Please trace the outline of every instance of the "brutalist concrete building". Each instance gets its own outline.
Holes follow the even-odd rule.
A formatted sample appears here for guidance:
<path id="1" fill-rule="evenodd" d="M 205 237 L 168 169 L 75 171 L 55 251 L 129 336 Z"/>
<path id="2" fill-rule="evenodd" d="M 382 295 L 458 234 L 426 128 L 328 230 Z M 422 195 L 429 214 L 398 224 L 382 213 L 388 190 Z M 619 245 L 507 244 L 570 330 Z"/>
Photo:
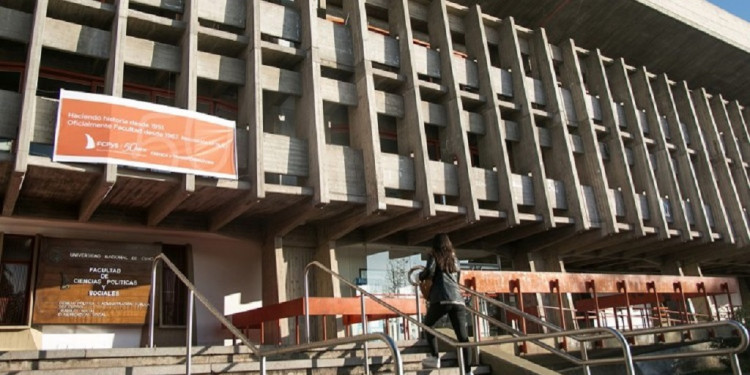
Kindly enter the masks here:
<path id="1" fill-rule="evenodd" d="M 315 259 L 350 279 L 363 278 L 367 255 L 388 250 L 391 258 L 424 252 L 435 234 L 448 232 L 462 260 L 506 270 L 700 276 L 743 276 L 750 272 L 750 138 L 750 25 L 704 1 L 590 0 L 477 1 L 356 0 L 3 0 L 0 4 L 0 173 L 2 266 L 6 276 L 0 284 L 1 323 L 17 329 L 0 331 L 12 348 L 58 348 L 63 340 L 87 340 L 96 347 L 98 335 L 114 333 L 121 343 L 140 343 L 145 306 L 135 290 L 149 284 L 148 266 L 127 264 L 165 253 L 227 315 L 301 296 L 304 265 Z M 61 93 L 71 91 L 160 105 L 233 122 L 235 177 L 210 177 L 190 168 L 175 170 L 116 161 L 61 161 L 55 157 L 58 149 L 87 140 L 61 136 Z M 162 326 L 180 326 L 185 307 L 175 280 L 164 271 L 159 277 L 167 291 L 159 295 Z M 224 337 L 198 309 L 197 341 L 214 342 Z M 316 287 L 323 294 L 342 296 L 339 283 L 319 278 Z M 69 294 L 78 287 L 97 308 L 82 309 Z M 263 332 L 266 337 L 288 337 L 291 327 L 274 325 Z M 125 151 L 145 150 L 154 139 L 141 134 Z M 116 301 L 133 290 L 133 300 Z M 97 113 L 82 114 L 89 124 Z"/>

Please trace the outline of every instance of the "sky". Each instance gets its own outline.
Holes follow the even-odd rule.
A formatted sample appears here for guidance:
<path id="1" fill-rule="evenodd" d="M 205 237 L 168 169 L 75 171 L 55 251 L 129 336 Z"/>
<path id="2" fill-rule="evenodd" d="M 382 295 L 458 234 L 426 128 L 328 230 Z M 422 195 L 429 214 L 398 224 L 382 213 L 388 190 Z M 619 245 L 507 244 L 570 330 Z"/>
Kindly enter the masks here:
<path id="1" fill-rule="evenodd" d="M 750 22 L 750 0 L 710 0 L 708 1 L 724 9 L 733 14 Z"/>

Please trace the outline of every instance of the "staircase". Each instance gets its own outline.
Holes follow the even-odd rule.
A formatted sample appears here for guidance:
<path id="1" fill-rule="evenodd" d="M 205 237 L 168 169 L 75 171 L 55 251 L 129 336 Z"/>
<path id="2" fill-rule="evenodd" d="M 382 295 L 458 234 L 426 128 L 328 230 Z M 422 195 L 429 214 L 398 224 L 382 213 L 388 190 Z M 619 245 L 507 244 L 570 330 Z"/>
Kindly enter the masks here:
<path id="1" fill-rule="evenodd" d="M 116 375 L 185 374 L 189 367 L 191 374 L 303 374 L 308 375 L 349 374 L 365 374 L 363 340 L 383 339 L 368 343 L 369 374 L 391 374 L 397 372 L 393 357 L 397 349 L 401 358 L 403 374 L 433 375 L 461 374 L 455 350 L 449 350 L 441 356 L 442 369 L 424 369 L 421 362 L 428 354 L 428 346 L 422 341 L 400 341 L 396 346 L 388 335 L 377 333 L 332 340 L 340 345 L 303 350 L 318 345 L 334 345 L 329 342 L 318 342 L 313 345 L 285 348 L 269 347 L 252 349 L 266 356 L 272 353 L 294 353 L 265 358 L 263 363 L 244 346 L 216 346 L 192 347 L 191 366 L 187 364 L 184 347 L 164 348 L 102 349 L 0 352 L 0 373 L 19 374 L 111 374 Z M 461 286 L 462 290 L 475 298 L 480 298 L 527 321 L 550 329 L 551 333 L 527 335 L 487 315 L 482 318 L 521 337 L 485 338 L 478 343 L 482 348 L 481 362 L 491 365 L 495 373 L 533 375 L 557 375 L 581 370 L 543 356 L 534 357 L 532 352 L 520 357 L 514 355 L 520 341 L 533 342 L 543 350 L 569 356 L 555 348 L 554 337 L 570 337 L 581 342 L 610 340 L 618 343 L 622 351 L 619 358 L 600 360 L 590 357 L 607 356 L 607 344 L 602 351 L 592 347 L 586 361 L 574 358 L 582 366 L 616 364 L 609 369 L 599 368 L 597 374 L 625 373 L 618 368 L 620 357 L 634 375 L 638 373 L 630 360 L 631 345 L 626 344 L 626 336 L 636 343 L 639 335 L 652 337 L 666 333 L 677 333 L 680 338 L 689 337 L 694 344 L 697 337 L 685 336 L 686 330 L 707 329 L 713 335 L 715 328 L 738 332 L 739 344 L 733 348 L 655 356 L 647 354 L 641 357 L 641 361 L 684 358 L 709 355 L 728 355 L 736 374 L 740 373 L 736 354 L 748 348 L 748 332 L 739 322 L 729 321 L 693 324 L 689 326 L 657 328 L 626 332 L 619 332 L 609 328 L 590 328 L 573 331 L 565 331 L 519 309 L 491 299 L 474 290 Z M 171 268 L 190 291 L 190 304 L 196 298 L 236 337 L 249 346 L 253 346 L 239 329 L 257 323 L 243 321 L 237 317 L 230 317 L 234 324 L 216 310 L 185 276 L 167 259 L 161 255 L 154 259 Z M 392 313 L 419 325 L 419 322 L 334 273 L 317 262 L 313 262 L 306 267 L 317 266 L 382 306 Z M 481 365 L 472 369 L 474 374 L 488 374 L 493 372 L 489 365 Z M 451 338 L 441 334 L 442 344 L 457 345 Z M 343 315 L 329 309 L 321 315 Z M 472 314 L 482 315 L 480 311 L 467 307 Z M 380 311 L 367 308 L 368 316 Z M 190 313 L 187 326 L 192 326 Z M 588 345 L 578 345 L 583 351 Z M 356 342 L 356 344 L 340 344 L 343 342 Z M 151 330 L 148 339 L 154 339 Z M 254 314 L 251 310 L 242 315 Z M 685 344 L 682 339 L 677 347 Z M 658 349 L 666 349 L 662 343 Z M 304 311 L 309 312 L 309 307 L 305 306 Z M 157 294 L 152 288 L 152 296 Z M 545 357 L 548 362 L 544 368 Z"/>
<path id="2" fill-rule="evenodd" d="M 0 373 L 18 374 L 61 375 L 77 374 L 120 375 L 185 374 L 185 347 L 180 347 L 160 348 L 85 349 L 4 352 L 0 354 Z M 304 374 L 309 375 L 364 374 L 362 344 L 347 344 L 329 348 L 313 350 L 267 359 L 266 366 L 267 374 Z M 260 364 L 246 348 L 234 346 L 193 346 L 192 374 L 260 374 Z M 444 375 L 459 374 L 455 352 L 442 353 L 441 370 L 424 369 L 420 361 L 427 356 L 429 349 L 425 342 L 411 340 L 398 343 L 404 367 L 404 374 L 422 375 L 439 374 Z M 371 374 L 394 374 L 390 350 L 382 342 L 371 342 L 368 346 Z M 491 370 L 487 365 L 473 368 L 474 374 L 490 374 Z"/>

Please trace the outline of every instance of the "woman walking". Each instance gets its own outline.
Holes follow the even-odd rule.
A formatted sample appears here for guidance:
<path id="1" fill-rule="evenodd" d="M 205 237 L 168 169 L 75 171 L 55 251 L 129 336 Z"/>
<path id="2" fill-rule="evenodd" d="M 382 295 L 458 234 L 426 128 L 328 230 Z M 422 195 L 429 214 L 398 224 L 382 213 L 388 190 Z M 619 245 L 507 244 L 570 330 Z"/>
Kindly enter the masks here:
<path id="1" fill-rule="evenodd" d="M 432 285 L 429 296 L 425 296 L 428 302 L 428 310 L 422 322 L 432 328 L 440 318 L 447 314 L 451 322 L 454 331 L 459 342 L 468 342 L 466 314 L 464 300 L 459 288 L 460 267 L 452 244 L 447 234 L 439 234 L 434 237 L 432 249 L 424 269 L 419 275 L 420 280 L 432 279 Z M 432 357 L 424 358 L 423 363 L 424 367 L 440 368 L 440 361 L 434 335 L 426 331 L 424 333 L 430 347 Z M 472 375 L 468 348 L 463 348 L 463 354 L 465 374 Z"/>

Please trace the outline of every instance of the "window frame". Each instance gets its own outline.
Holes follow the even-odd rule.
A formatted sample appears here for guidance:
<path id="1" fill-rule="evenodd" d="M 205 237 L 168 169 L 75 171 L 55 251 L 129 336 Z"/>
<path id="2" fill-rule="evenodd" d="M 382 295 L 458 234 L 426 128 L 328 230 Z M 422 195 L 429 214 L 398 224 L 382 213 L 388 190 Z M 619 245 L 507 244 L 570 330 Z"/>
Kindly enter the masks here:
<path id="1" fill-rule="evenodd" d="M 0 232 L 0 272 L 2 271 L 2 267 L 5 263 L 3 259 L 7 237 L 18 237 L 31 239 L 33 242 L 31 246 L 31 260 L 22 264 L 28 264 L 29 268 L 27 283 L 25 311 L 25 318 L 21 324 L 10 324 L 6 325 L 0 324 L 0 331 L 24 329 L 30 328 L 32 324 L 37 270 L 37 265 L 39 245 L 39 237 L 34 235 L 9 234 Z M 10 262 L 13 264 L 19 264 L 22 262 Z"/>
<path id="2" fill-rule="evenodd" d="M 179 323 L 165 322 L 165 290 L 165 270 L 168 270 L 162 261 L 159 269 L 158 280 L 159 285 L 158 304 L 158 324 L 159 328 L 174 329 L 183 329 L 187 328 L 187 299 L 189 292 L 188 288 L 175 276 L 176 281 L 175 283 L 176 289 L 184 289 L 184 294 L 179 305 L 180 312 L 184 312 L 181 318 L 185 322 Z M 180 251 L 184 251 L 184 268 L 182 271 L 188 279 L 192 281 L 192 264 L 191 262 L 192 248 L 189 244 L 169 244 L 161 243 L 162 249 L 161 254 L 165 255 L 170 261 L 174 263 L 174 259 L 169 257 L 169 255 L 165 253 L 165 249 L 170 248 L 175 250 L 182 247 Z M 180 293 L 178 290 L 174 301 L 179 301 Z M 181 265 L 175 264 L 179 269 Z"/>

